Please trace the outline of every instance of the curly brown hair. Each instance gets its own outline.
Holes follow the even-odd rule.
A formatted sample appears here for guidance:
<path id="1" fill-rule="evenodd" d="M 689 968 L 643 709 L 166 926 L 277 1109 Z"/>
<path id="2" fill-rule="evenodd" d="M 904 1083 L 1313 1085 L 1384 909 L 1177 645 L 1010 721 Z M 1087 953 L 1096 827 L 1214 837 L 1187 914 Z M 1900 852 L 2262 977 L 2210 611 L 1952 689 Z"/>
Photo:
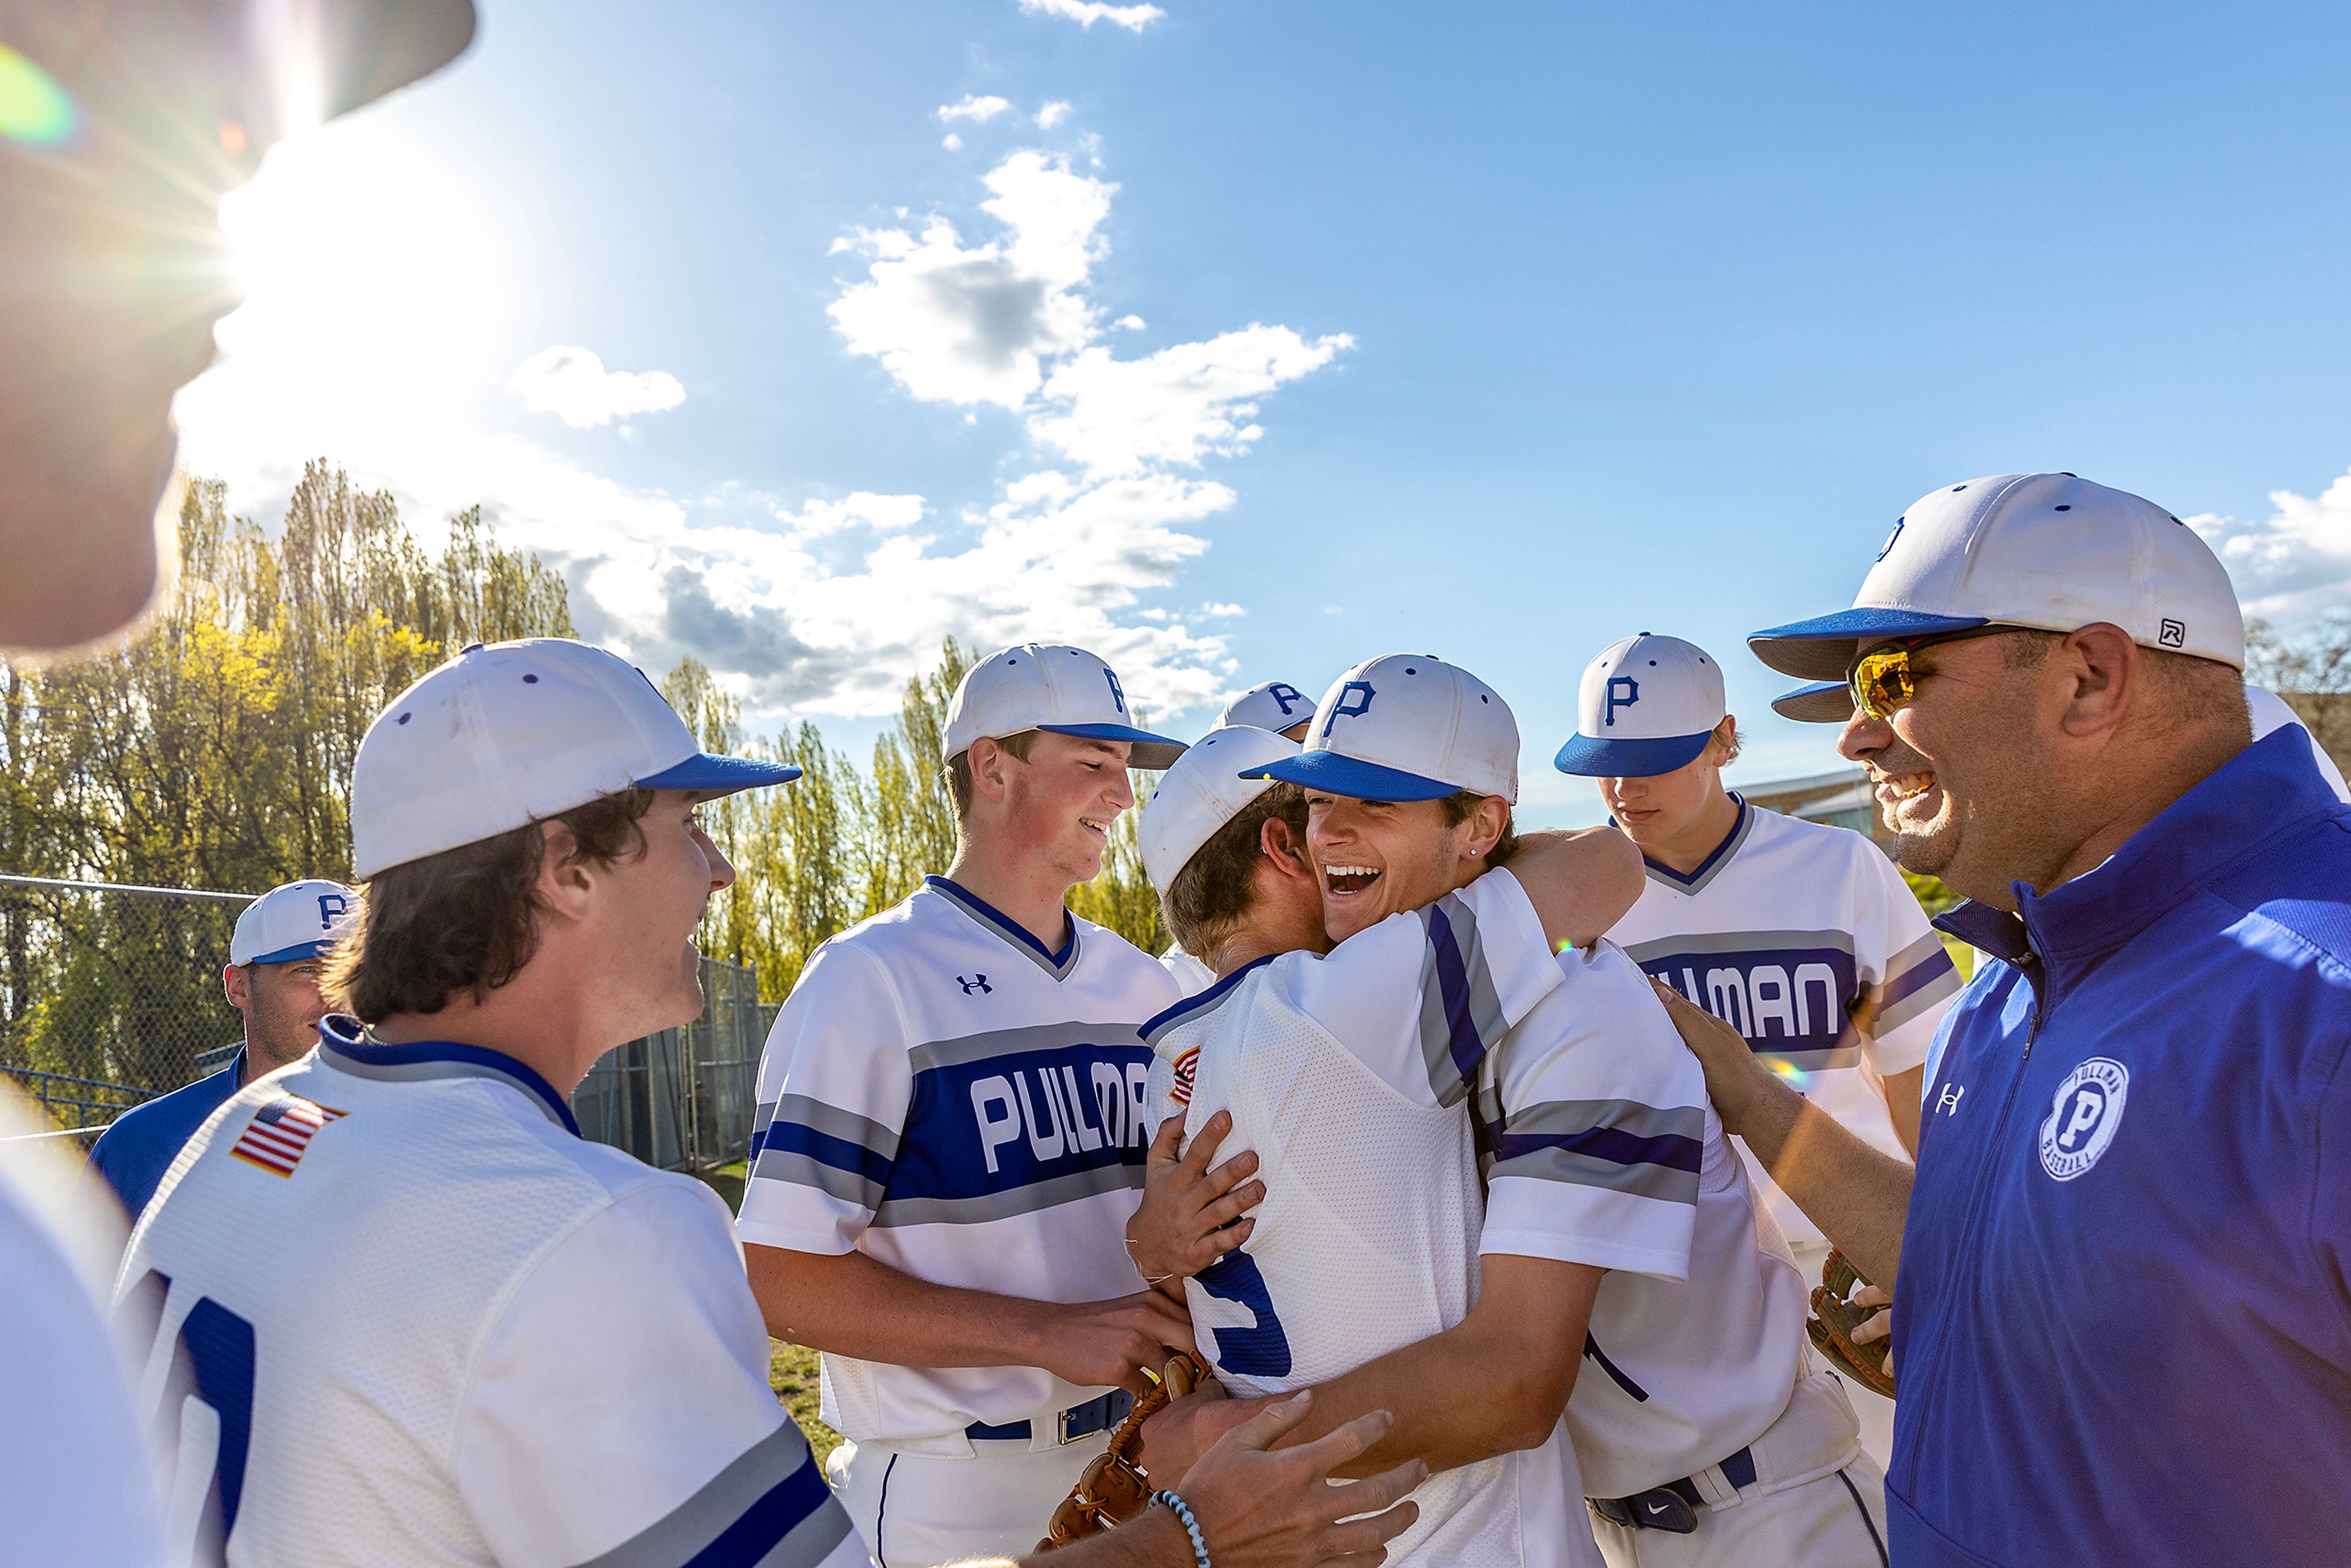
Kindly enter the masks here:
<path id="1" fill-rule="evenodd" d="M 329 957 L 320 988 L 331 1005 L 371 1025 L 393 1014 L 435 1014 L 460 990 L 478 1002 L 518 973 L 538 950 L 538 926 L 533 892 L 546 858 L 542 823 L 535 822 L 506 833 L 387 869 L 364 883 L 358 922 Z M 636 857 L 646 848 L 641 821 L 654 804 L 654 792 L 632 787 L 551 818 L 569 830 L 575 842 L 573 858 L 604 866 Z"/>

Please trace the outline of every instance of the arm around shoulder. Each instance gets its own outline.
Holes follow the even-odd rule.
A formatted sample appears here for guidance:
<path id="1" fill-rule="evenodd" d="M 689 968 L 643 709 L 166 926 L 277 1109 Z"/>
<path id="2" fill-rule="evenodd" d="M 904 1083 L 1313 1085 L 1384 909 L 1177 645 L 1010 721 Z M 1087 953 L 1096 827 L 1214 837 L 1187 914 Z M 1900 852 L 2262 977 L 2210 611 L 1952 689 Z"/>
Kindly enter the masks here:
<path id="1" fill-rule="evenodd" d="M 1552 948 L 1590 946 L 1617 924 L 1639 899 L 1646 881 L 1646 869 L 1639 849 L 1619 831 L 1612 826 L 1574 831 L 1531 833 L 1521 837 L 1520 852 L 1504 867 L 1524 888 Z"/>

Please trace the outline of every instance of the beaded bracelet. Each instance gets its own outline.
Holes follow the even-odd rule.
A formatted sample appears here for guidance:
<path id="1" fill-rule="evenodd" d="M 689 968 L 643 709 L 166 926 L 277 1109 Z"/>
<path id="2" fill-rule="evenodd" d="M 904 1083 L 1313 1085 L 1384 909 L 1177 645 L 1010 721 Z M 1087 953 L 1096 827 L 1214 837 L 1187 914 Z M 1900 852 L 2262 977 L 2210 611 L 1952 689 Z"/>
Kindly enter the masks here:
<path id="1" fill-rule="evenodd" d="M 1178 1494 L 1169 1490 L 1160 1490 L 1150 1495 L 1149 1503 L 1167 1506 L 1176 1515 L 1186 1530 L 1195 1552 L 1196 1568 L 1212 1568 L 1211 1561 L 1201 1531 L 1191 1509 Z"/>

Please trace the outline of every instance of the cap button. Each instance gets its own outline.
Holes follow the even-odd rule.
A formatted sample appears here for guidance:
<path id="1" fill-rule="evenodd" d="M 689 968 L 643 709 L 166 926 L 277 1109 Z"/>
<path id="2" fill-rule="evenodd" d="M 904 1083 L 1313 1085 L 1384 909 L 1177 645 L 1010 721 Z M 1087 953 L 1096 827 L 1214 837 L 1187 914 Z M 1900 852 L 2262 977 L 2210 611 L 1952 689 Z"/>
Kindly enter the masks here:
<path id="1" fill-rule="evenodd" d="M 484 644 L 479 642 L 475 642 L 465 644 L 460 651 L 460 657 L 482 651 Z"/>

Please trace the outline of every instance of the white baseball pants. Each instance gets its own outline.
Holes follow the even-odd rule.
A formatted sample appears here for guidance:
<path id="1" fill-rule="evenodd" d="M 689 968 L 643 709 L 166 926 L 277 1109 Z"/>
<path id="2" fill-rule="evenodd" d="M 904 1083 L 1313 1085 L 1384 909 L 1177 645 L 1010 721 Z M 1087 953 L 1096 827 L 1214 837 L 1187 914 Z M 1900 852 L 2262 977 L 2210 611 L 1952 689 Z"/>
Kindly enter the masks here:
<path id="1" fill-rule="evenodd" d="M 1108 1433 L 1099 1433 L 1067 1445 L 1038 1448 L 1006 1443 L 968 1443 L 959 1437 L 914 1448 L 844 1443 L 827 1458 L 826 1473 L 877 1568 L 924 1568 L 976 1557 L 1018 1558 L 1033 1551 L 1087 1464 L 1107 1448 Z M 959 1446 L 965 1453 L 937 1451 Z"/>
<path id="2" fill-rule="evenodd" d="M 1622 1527 L 1594 1515 L 1594 1535 L 1608 1568 L 1886 1568 L 1883 1470 L 1861 1448 L 1857 1426 L 1840 1381 L 1822 1371 L 1799 1383 L 1787 1412 L 1750 1446 L 1758 1471 L 1753 1484 L 1735 1490 L 1725 1484 L 1717 1467 L 1693 1479 L 1709 1503 L 1697 1510 L 1697 1530 L 1689 1534 Z"/>

